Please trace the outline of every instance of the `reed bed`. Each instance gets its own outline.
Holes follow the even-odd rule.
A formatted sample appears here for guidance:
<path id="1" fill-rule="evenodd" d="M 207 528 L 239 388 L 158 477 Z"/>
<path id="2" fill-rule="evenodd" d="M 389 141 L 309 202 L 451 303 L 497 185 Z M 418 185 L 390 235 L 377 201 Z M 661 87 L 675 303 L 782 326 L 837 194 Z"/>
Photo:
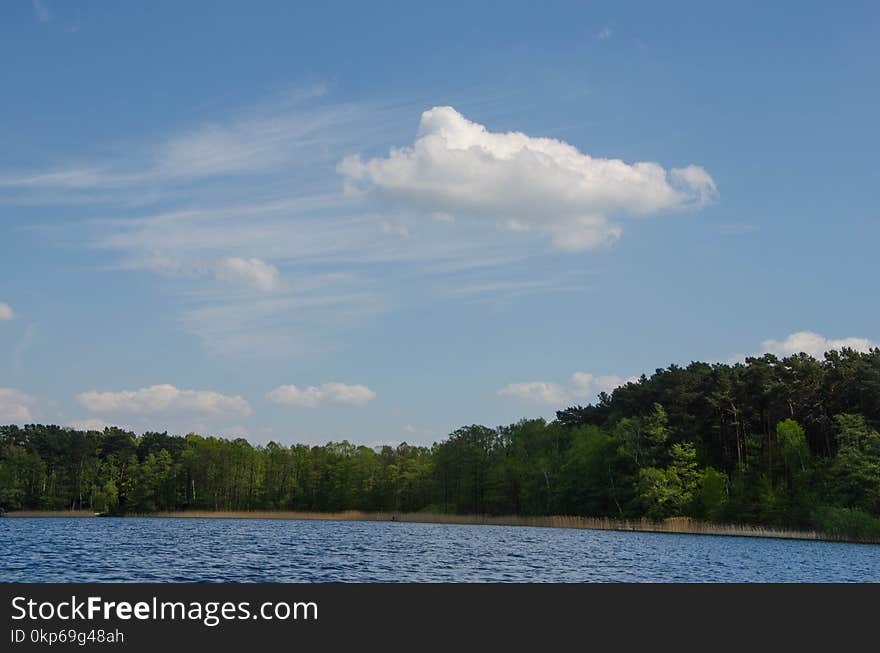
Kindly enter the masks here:
<path id="1" fill-rule="evenodd" d="M 400 522 L 470 525 L 486 525 L 647 532 L 812 540 L 880 543 L 876 540 L 860 540 L 813 531 L 784 530 L 754 525 L 726 524 L 706 522 L 683 517 L 654 521 L 645 518 L 630 520 L 559 515 L 552 516 L 486 515 L 462 515 L 438 513 L 404 513 L 347 511 L 331 513 L 286 511 L 223 512 L 205 511 L 187 511 L 166 513 L 150 516 L 185 518 L 237 518 Z"/>
<path id="2" fill-rule="evenodd" d="M 43 518 L 43 517 L 84 518 L 91 518 L 99 515 L 92 510 L 41 510 L 39 511 L 25 510 L 15 511 L 0 513 L 0 516 L 7 518 L 15 518 L 24 517 L 29 518 L 38 517 Z"/>
<path id="3" fill-rule="evenodd" d="M 670 518 L 660 521 L 645 519 L 617 519 L 559 515 L 551 516 L 530 516 L 508 515 L 502 516 L 429 513 L 366 512 L 353 510 L 340 512 L 269 511 L 189 511 L 154 513 L 136 516 L 154 518 L 269 519 L 394 522 L 558 528 L 728 536 L 854 542 L 879 544 L 880 540 L 873 539 L 867 540 L 812 531 L 784 530 L 755 525 L 711 523 L 684 517 Z M 96 512 L 84 511 L 21 511 L 6 513 L 5 517 L 96 517 Z"/>

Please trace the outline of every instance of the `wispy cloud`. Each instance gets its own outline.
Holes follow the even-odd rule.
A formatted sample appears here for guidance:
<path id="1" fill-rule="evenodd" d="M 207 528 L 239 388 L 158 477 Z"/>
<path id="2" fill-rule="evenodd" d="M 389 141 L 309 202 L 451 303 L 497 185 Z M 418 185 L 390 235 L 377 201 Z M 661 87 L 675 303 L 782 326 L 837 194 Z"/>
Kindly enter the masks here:
<path id="1" fill-rule="evenodd" d="M 39 22 L 44 23 L 51 21 L 53 18 L 53 14 L 47 6 L 42 0 L 32 0 L 32 4 L 35 16 Z"/>
<path id="2" fill-rule="evenodd" d="M 726 223 L 718 226 L 718 231 L 721 235 L 730 236 L 739 236 L 751 234 L 758 232 L 761 228 L 757 225 L 744 223 Z"/>
<path id="3" fill-rule="evenodd" d="M 174 260 L 164 255 L 158 254 L 141 261 L 133 262 L 132 267 L 142 267 L 173 276 L 208 276 L 231 283 L 247 286 L 259 291 L 267 293 L 283 290 L 285 286 L 276 267 L 258 258 L 226 257 L 219 259 L 199 262 Z"/>
<path id="4" fill-rule="evenodd" d="M 516 272 L 527 260 L 550 255 L 554 248 L 585 249 L 620 236 L 619 226 L 608 217 L 618 211 L 642 214 L 665 208 L 700 206 L 715 193 L 709 174 L 694 166 L 666 171 L 656 164 L 594 159 L 563 142 L 512 133 L 493 133 L 446 107 L 424 112 L 415 144 L 366 161 L 350 153 L 380 151 L 409 137 L 420 113 L 413 105 L 358 105 L 332 102 L 320 83 L 250 108 L 129 146 L 114 157 L 83 160 L 73 165 L 42 170 L 0 172 L 0 201 L 88 206 L 91 218 L 70 228 L 85 245 L 115 254 L 117 270 L 144 270 L 160 275 L 179 306 L 176 319 L 184 330 L 198 336 L 211 353 L 238 356 L 292 356 L 335 348 L 333 340 L 351 324 L 403 305 L 423 303 L 429 293 L 435 301 L 469 302 L 516 294 L 577 290 L 579 285 L 540 275 L 522 279 Z M 587 176 L 608 183 L 586 183 Z M 471 165 L 473 174 L 460 176 Z"/>
<path id="5" fill-rule="evenodd" d="M 194 127 L 162 139 L 158 143 L 132 147 L 114 159 L 22 174 L 0 174 L 0 187 L 38 190 L 53 189 L 67 191 L 123 191 L 148 184 L 167 185 L 190 184 L 211 178 L 254 175 L 278 172 L 280 168 L 313 164 L 333 141 L 331 133 L 342 124 L 356 118 L 353 107 L 341 105 L 317 109 L 308 103 L 324 94 L 324 85 L 316 85 L 307 89 L 289 94 L 266 109 L 256 110 Z"/>
<path id="6" fill-rule="evenodd" d="M 269 298 L 242 295 L 222 296 L 210 299 L 201 298 L 196 305 L 185 307 L 179 319 L 184 330 L 198 337 L 208 352 L 218 355 L 257 359 L 264 358 L 274 359 L 316 354 L 334 349 L 336 345 L 334 337 L 340 337 L 340 331 L 383 310 L 382 298 L 369 292 L 335 294 L 337 289 L 332 286 L 322 290 L 295 291 Z"/>
<path id="7" fill-rule="evenodd" d="M 610 28 L 606 26 L 596 35 L 599 40 L 608 40 L 612 38 L 614 32 Z"/>

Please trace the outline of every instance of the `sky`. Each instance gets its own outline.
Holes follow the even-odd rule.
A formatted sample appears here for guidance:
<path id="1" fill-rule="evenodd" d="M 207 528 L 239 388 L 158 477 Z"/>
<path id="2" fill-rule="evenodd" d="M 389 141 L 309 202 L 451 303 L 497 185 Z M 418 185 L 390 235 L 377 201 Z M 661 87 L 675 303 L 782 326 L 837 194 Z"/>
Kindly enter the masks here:
<path id="1" fill-rule="evenodd" d="M 597 393 L 673 363 L 733 361 L 764 352 L 821 354 L 844 345 L 865 350 L 880 342 L 878 165 L 880 86 L 880 10 L 875 3 L 477 2 L 412 3 L 166 2 L 134 3 L 16 0 L 0 6 L 0 383 L 0 423 L 49 423 L 81 428 L 110 426 L 292 443 L 431 444 L 464 424 L 500 425 L 593 401 Z"/>

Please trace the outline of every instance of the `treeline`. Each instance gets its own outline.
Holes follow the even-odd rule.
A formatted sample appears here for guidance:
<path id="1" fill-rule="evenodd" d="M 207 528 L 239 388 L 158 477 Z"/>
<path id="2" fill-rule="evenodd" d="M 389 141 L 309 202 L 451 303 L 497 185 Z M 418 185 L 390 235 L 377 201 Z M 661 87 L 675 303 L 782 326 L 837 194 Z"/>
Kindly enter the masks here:
<path id="1" fill-rule="evenodd" d="M 0 427 L 0 509 L 90 509 L 111 515 L 193 509 L 205 510 L 408 511 L 532 515 L 555 514 L 659 519 L 674 516 L 822 531 L 859 537 L 880 536 L 880 348 L 864 353 L 847 349 L 827 354 L 822 362 L 802 354 L 781 359 L 768 354 L 736 365 L 693 363 L 687 367 L 671 366 L 599 397 L 597 404 L 561 410 L 554 421 L 526 420 L 503 427 L 465 426 L 431 447 L 409 446 L 371 448 L 343 442 L 317 446 L 252 445 L 245 440 L 149 432 L 139 436 L 113 427 L 100 432 L 39 425 Z"/>

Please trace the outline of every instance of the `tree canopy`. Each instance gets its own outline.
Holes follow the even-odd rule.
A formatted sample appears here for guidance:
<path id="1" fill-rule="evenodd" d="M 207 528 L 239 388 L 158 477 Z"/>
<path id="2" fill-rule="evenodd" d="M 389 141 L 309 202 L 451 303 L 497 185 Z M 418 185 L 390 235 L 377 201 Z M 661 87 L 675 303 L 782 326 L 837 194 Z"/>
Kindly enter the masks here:
<path id="1" fill-rule="evenodd" d="M 877 537 L 880 530 L 880 348 L 864 353 L 846 349 L 827 353 L 821 361 L 802 354 L 780 359 L 769 354 L 736 364 L 694 362 L 685 367 L 672 365 L 600 396 L 596 404 L 559 410 L 555 420 L 528 419 L 506 426 L 465 425 L 431 446 L 365 447 L 342 441 L 319 446 L 270 444 L 255 446 L 245 440 L 150 432 L 139 435 L 116 428 L 87 432 L 52 425 L 0 426 L 0 509 L 89 509 L 114 515 L 190 509 L 210 510 L 413 511 L 495 514 L 569 514 L 593 516 L 662 518 L 676 516 L 797 528 L 814 528 L 840 534 Z"/>

